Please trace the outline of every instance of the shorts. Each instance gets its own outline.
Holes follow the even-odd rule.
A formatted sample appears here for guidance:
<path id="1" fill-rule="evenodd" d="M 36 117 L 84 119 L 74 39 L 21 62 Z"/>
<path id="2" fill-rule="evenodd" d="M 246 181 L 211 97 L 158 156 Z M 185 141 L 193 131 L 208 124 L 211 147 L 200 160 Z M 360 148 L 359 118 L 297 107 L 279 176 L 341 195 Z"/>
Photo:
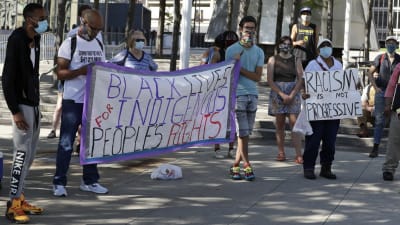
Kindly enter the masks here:
<path id="1" fill-rule="evenodd" d="M 236 99 L 235 114 L 236 112 L 236 131 L 238 136 L 241 137 L 249 136 L 252 132 L 255 120 L 258 102 L 258 96 L 256 95 L 244 95 L 240 96 L 237 96 Z"/>

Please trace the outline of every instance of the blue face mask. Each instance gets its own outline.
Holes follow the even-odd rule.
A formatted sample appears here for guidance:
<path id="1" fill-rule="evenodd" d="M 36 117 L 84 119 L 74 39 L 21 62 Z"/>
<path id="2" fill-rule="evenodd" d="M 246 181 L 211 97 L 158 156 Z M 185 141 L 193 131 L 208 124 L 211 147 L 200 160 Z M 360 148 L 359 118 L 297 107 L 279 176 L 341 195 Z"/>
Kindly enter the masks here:
<path id="1" fill-rule="evenodd" d="M 320 56 L 324 58 L 329 58 L 332 54 L 332 47 L 325 46 L 325 47 L 320 48 Z"/>
<path id="2" fill-rule="evenodd" d="M 47 20 L 43 20 L 38 22 L 38 27 L 35 28 L 35 32 L 40 34 L 44 33 L 47 29 L 48 28 L 48 24 Z"/>
<path id="3" fill-rule="evenodd" d="M 397 47 L 397 45 L 395 44 L 386 44 L 387 52 L 390 54 L 394 53 Z"/>

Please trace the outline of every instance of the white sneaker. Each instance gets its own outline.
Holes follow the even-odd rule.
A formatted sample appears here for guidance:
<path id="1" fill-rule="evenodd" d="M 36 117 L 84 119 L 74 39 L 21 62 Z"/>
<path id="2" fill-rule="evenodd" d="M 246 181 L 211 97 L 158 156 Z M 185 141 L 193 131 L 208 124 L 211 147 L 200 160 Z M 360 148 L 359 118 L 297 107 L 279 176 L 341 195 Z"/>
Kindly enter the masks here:
<path id="1" fill-rule="evenodd" d="M 98 183 L 94 183 L 94 184 L 87 185 L 83 184 L 80 185 L 80 190 L 84 191 L 91 192 L 99 194 L 104 194 L 108 193 L 108 189 L 102 186 Z"/>
<path id="2" fill-rule="evenodd" d="M 221 150 L 216 150 L 215 153 L 215 158 L 217 159 L 221 159 L 225 158 L 223 154 L 222 155 Z"/>
<path id="3" fill-rule="evenodd" d="M 59 197 L 65 197 L 67 196 L 67 192 L 64 186 L 62 185 L 54 185 L 53 188 L 53 195 Z"/>

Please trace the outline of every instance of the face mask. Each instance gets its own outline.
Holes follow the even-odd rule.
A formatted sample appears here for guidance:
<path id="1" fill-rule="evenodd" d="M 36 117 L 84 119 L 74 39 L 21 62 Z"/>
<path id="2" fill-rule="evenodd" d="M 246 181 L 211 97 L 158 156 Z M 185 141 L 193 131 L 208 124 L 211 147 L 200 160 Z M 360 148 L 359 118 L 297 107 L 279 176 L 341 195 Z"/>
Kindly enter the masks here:
<path id="1" fill-rule="evenodd" d="M 241 35 L 240 44 L 243 46 L 248 48 L 252 46 L 253 44 L 253 33 L 251 32 L 242 32 Z"/>
<path id="2" fill-rule="evenodd" d="M 284 44 L 280 44 L 279 47 L 279 51 L 286 54 L 291 52 L 292 50 L 292 45 Z"/>
<path id="3" fill-rule="evenodd" d="M 92 31 L 91 29 L 87 27 L 89 25 L 85 24 L 84 24 L 81 30 L 80 36 L 84 39 L 88 41 L 92 41 L 97 35 L 97 33 Z"/>
<path id="4" fill-rule="evenodd" d="M 84 24 L 85 22 L 84 18 L 80 17 L 79 16 L 80 24 Z"/>
<path id="5" fill-rule="evenodd" d="M 309 15 L 301 15 L 301 20 L 305 22 L 310 22 L 311 20 L 311 16 Z"/>
<path id="6" fill-rule="evenodd" d="M 324 58 L 329 58 L 332 54 L 332 47 L 331 47 L 325 46 L 327 47 L 320 48 L 320 56 Z"/>
<path id="7" fill-rule="evenodd" d="M 387 52 L 390 54 L 394 53 L 397 47 L 397 45 L 395 44 L 386 44 Z"/>
<path id="8" fill-rule="evenodd" d="M 37 27 L 34 28 L 35 32 L 39 34 L 41 34 L 45 32 L 48 28 L 48 24 L 47 20 L 41 20 L 43 21 L 39 21 Z"/>
<path id="9" fill-rule="evenodd" d="M 137 41 L 139 42 L 135 42 L 135 49 L 142 50 L 144 46 L 144 42 L 142 41 Z"/>

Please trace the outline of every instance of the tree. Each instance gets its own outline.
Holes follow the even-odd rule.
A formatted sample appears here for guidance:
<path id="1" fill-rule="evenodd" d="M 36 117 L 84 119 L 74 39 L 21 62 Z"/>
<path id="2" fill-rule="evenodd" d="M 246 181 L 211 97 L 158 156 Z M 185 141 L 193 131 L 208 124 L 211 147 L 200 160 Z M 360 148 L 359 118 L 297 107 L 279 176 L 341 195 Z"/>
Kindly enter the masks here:
<path id="1" fill-rule="evenodd" d="M 228 9 L 227 24 L 227 30 L 235 30 L 236 28 L 237 27 L 233 27 L 232 20 L 233 20 L 232 16 L 233 18 L 233 0 L 228 0 L 228 4 L 227 11 Z"/>
<path id="2" fill-rule="evenodd" d="M 278 4 L 277 19 L 276 23 L 275 40 L 275 54 L 277 54 L 279 39 L 281 38 L 282 32 L 283 15 L 284 5 L 284 0 L 278 0 Z"/>
<path id="3" fill-rule="evenodd" d="M 240 5 L 239 10 L 238 21 L 237 19 L 238 23 L 239 23 L 239 22 L 243 17 L 247 16 L 247 12 L 249 7 L 250 1 L 251 0 L 240 0 Z M 237 25 L 237 33 L 239 33 L 239 28 Z"/>
<path id="4" fill-rule="evenodd" d="M 160 57 L 161 56 L 163 55 L 163 42 L 164 30 L 165 16 L 166 0 L 160 0 L 159 14 L 158 31 L 156 45 L 156 55 Z"/>
<path id="5" fill-rule="evenodd" d="M 257 30 L 257 37 L 259 37 L 261 24 L 262 14 L 262 9 L 263 3 L 262 5 L 263 1 L 261 0 L 259 0 L 258 16 L 257 19 L 258 23 Z M 257 44 L 259 44 L 260 38 L 257 39 Z"/>
<path id="6" fill-rule="evenodd" d="M 373 0 L 368 0 L 368 11 L 367 20 L 365 25 L 365 29 L 364 46 L 365 46 L 364 51 L 364 61 L 369 61 L 369 57 L 370 41 L 371 26 L 372 20 L 372 16 Z"/>
<path id="7" fill-rule="evenodd" d="M 171 54 L 170 71 L 175 71 L 176 69 L 176 64 L 178 56 L 179 36 L 179 30 L 181 21 L 180 6 L 180 0 L 174 0 L 174 16 L 173 35 L 173 40 L 172 45 Z"/>
<path id="8" fill-rule="evenodd" d="M 128 12 L 126 25 L 125 28 L 125 36 L 127 37 L 130 30 L 133 26 L 134 24 L 135 12 L 136 4 L 136 0 L 130 0 Z"/>
<path id="9" fill-rule="evenodd" d="M 330 40 L 332 40 L 333 36 L 333 8 L 334 0 L 328 0 L 328 6 L 327 11 L 328 11 L 327 28 L 327 38 Z"/>
<path id="10" fill-rule="evenodd" d="M 388 35 L 392 35 L 394 34 L 393 31 L 393 0 L 388 0 L 388 19 L 387 17 L 388 23 Z"/>
<path id="11" fill-rule="evenodd" d="M 98 10 L 99 8 L 99 0 L 94 0 L 93 7 L 94 9 Z"/>

